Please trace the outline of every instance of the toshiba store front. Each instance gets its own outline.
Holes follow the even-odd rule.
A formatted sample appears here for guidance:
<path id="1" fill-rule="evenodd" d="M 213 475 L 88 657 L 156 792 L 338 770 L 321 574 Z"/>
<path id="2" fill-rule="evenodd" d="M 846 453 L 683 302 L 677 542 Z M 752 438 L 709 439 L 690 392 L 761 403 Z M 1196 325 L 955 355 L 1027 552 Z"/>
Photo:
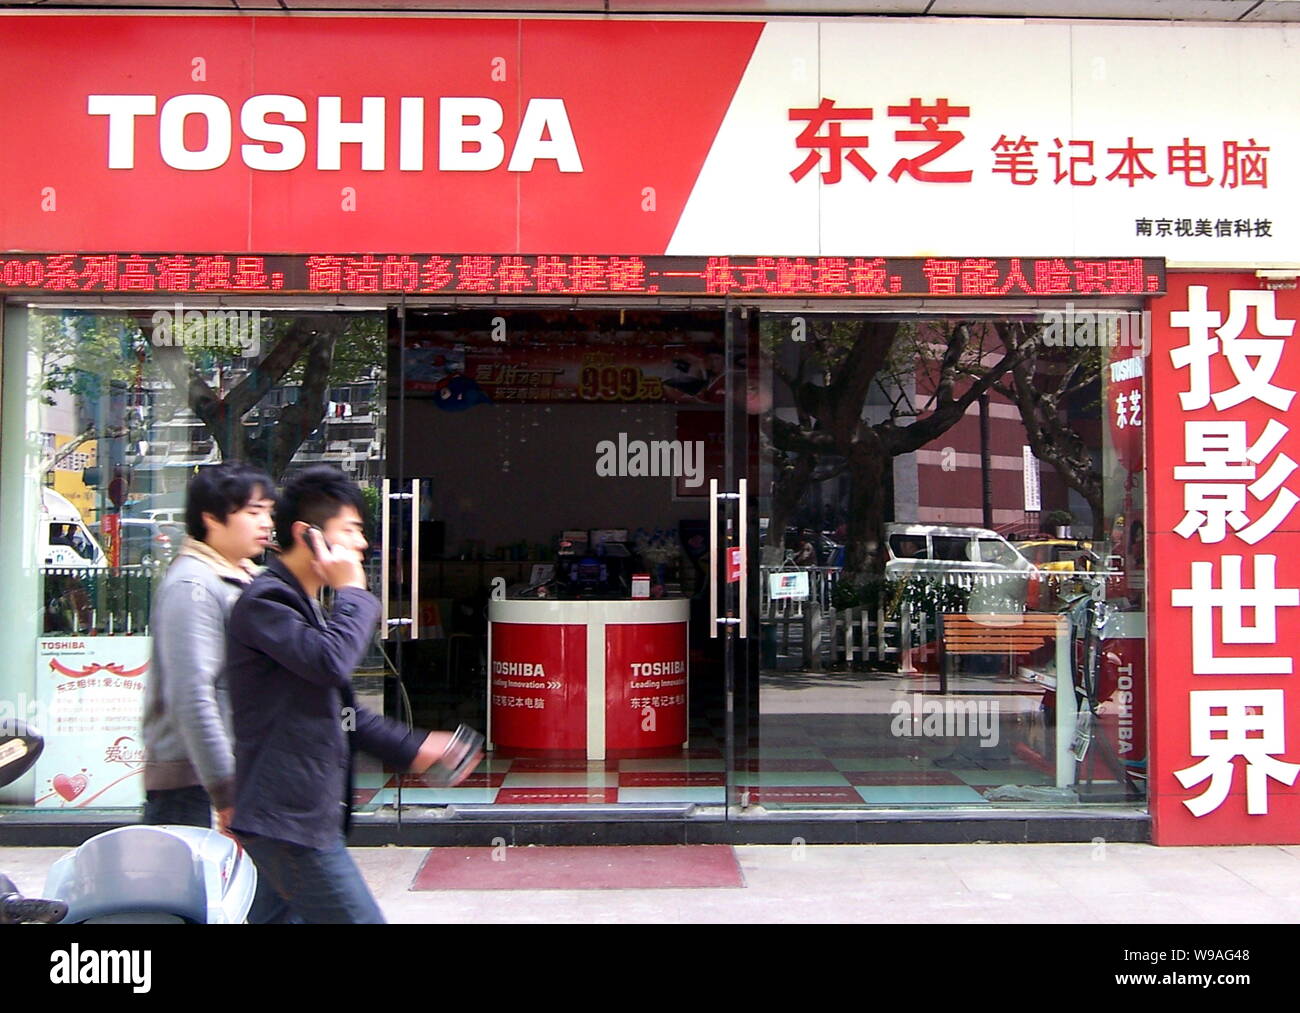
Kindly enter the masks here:
<path id="1" fill-rule="evenodd" d="M 0 106 L 0 284 L 5 296 L 0 512 L 21 534 L 0 546 L 4 716 L 35 717 L 50 743 L 32 775 L 0 795 L 0 833 L 32 842 L 132 819 L 140 798 L 139 702 L 148 671 L 151 589 L 180 541 L 177 516 L 187 475 L 226 456 L 256 460 L 279 478 L 323 460 L 350 472 L 372 506 L 372 580 L 385 620 L 355 683 L 374 708 L 430 728 L 475 723 L 494 747 L 474 779 L 450 791 L 378 767 L 361 771 L 354 801 L 362 841 L 790 840 L 1290 840 L 1296 775 L 1285 700 L 1299 575 L 1287 570 L 1293 460 L 1285 419 L 1298 368 L 1286 348 L 1298 310 L 1286 280 L 1293 253 L 1295 126 L 1279 112 L 1296 83 L 1288 29 L 966 21 L 17 16 L 0 19 L 6 95 L 51 65 L 66 69 L 22 106 Z M 1248 67 L 1231 86 L 1195 76 L 1201 65 Z M 393 54 L 358 67 L 356 51 Z"/>

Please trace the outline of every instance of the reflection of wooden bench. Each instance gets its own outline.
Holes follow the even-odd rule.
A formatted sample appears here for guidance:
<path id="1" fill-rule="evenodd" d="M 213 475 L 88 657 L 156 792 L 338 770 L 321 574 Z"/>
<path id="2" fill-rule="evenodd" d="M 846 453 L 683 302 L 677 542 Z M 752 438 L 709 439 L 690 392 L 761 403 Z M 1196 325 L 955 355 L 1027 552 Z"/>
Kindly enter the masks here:
<path id="1" fill-rule="evenodd" d="M 1060 788 L 1074 783 L 1075 762 L 1070 747 L 1077 716 L 1077 704 L 1073 681 L 1071 624 L 1068 615 L 1047 613 L 999 614 L 966 613 L 940 615 L 939 638 L 942 655 L 940 669 L 940 693 L 946 693 L 949 658 L 973 655 L 1006 655 L 1014 667 L 1014 656 L 1032 652 L 1051 644 L 1055 649 L 1055 668 L 1058 690 L 1055 696 L 1055 784 Z"/>
<path id="2" fill-rule="evenodd" d="M 1001 614 L 960 613 L 940 615 L 939 639 L 943 655 L 941 661 L 941 692 L 946 693 L 950 660 L 960 656 L 981 655 L 1004 655 L 1009 659 L 1038 650 L 1048 645 L 1056 646 L 1058 676 L 1062 673 L 1069 679 L 1068 669 L 1070 624 L 1067 615 L 1041 613 Z"/>

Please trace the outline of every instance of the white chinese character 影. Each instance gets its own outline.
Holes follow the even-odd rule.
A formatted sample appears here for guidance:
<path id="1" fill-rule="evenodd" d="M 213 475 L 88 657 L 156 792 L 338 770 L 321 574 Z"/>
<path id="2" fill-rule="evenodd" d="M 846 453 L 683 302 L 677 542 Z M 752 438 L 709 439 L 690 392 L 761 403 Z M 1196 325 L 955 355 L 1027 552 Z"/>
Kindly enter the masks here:
<path id="1" fill-rule="evenodd" d="M 1247 544 L 1255 544 L 1280 527 L 1300 500 L 1298 496 L 1284 485 L 1298 466 L 1286 453 L 1278 453 L 1263 475 L 1256 479 L 1256 466 L 1264 463 L 1290 430 L 1274 418 L 1254 444 L 1248 447 L 1245 421 L 1185 421 L 1184 426 L 1185 464 L 1174 469 L 1174 479 L 1184 482 L 1185 516 L 1173 530 L 1185 539 L 1197 534 L 1205 544 L 1224 540 L 1229 525 Z M 1265 501 L 1274 496 L 1267 510 L 1252 524 L 1246 513 L 1248 491 L 1254 500 Z"/>

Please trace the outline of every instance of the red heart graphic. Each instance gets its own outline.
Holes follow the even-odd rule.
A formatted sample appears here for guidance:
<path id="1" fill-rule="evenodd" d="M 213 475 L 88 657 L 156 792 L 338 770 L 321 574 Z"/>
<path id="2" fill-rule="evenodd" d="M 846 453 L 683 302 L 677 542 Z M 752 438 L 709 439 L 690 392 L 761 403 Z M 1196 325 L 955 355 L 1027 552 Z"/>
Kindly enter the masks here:
<path id="1" fill-rule="evenodd" d="M 87 786 L 87 777 L 83 774 L 77 774 L 71 777 L 63 774 L 55 775 L 52 783 L 56 792 L 67 801 L 71 801 L 83 793 Z"/>

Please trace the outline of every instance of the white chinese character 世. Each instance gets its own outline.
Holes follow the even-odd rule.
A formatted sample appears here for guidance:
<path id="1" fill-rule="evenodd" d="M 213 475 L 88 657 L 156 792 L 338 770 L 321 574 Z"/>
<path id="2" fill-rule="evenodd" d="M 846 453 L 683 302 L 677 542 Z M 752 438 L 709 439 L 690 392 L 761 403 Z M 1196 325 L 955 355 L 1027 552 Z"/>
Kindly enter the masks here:
<path id="1" fill-rule="evenodd" d="M 1282 486 L 1298 466 L 1285 452 L 1278 455 L 1262 476 L 1256 479 L 1256 465 L 1263 463 L 1290 430 L 1276 419 L 1270 420 L 1258 440 L 1248 448 L 1245 421 L 1188 421 L 1184 423 L 1185 465 L 1174 468 L 1174 479 L 1189 483 L 1184 486 L 1185 516 L 1173 530 L 1185 539 L 1198 534 L 1205 544 L 1224 540 L 1229 524 L 1247 544 L 1256 544 L 1284 522 L 1300 499 L 1294 492 Z M 1247 491 L 1259 502 L 1276 496 L 1266 511 L 1252 524 L 1246 513 Z"/>
<path id="2" fill-rule="evenodd" d="M 1213 587 L 1213 562 L 1203 561 L 1192 562 L 1192 588 L 1173 589 L 1171 596 L 1173 606 L 1192 608 L 1193 673 L 1199 675 L 1238 674 L 1291 674 L 1293 665 L 1291 656 L 1221 658 L 1214 655 L 1214 611 L 1222 609 L 1222 644 L 1273 644 L 1277 643 L 1276 612 L 1278 608 L 1300 606 L 1300 589 L 1275 587 L 1276 556 L 1260 554 L 1254 557 L 1254 588 L 1242 588 L 1242 556 L 1222 556 L 1222 588 Z M 1244 611 L 1248 608 L 1254 611 L 1254 624 L 1244 624 Z"/>
<path id="3" fill-rule="evenodd" d="M 1225 323 L 1220 312 L 1209 309 L 1207 286 L 1188 286 L 1188 310 L 1170 313 L 1170 327 L 1188 330 L 1188 344 L 1171 349 L 1170 356 L 1175 369 L 1189 368 L 1189 389 L 1179 395 L 1184 411 L 1193 411 L 1206 407 L 1212 400 L 1216 409 L 1221 411 L 1254 398 L 1283 412 L 1289 408 L 1296 392 L 1271 383 L 1284 350 L 1284 342 L 1276 339 L 1291 336 L 1295 320 L 1278 320 L 1276 316 L 1275 292 L 1271 290 L 1232 290 L 1229 294 L 1229 316 Z M 1221 350 L 1238 383 L 1233 388 L 1215 393 L 1211 391 L 1210 360 Z M 1263 337 L 1241 339 L 1252 309 L 1256 317 L 1256 328 Z M 1212 328 L 1218 337 L 1209 336 Z"/>
<path id="4" fill-rule="evenodd" d="M 1204 757 L 1201 761 L 1174 774 L 1184 788 L 1190 788 L 1209 779 L 1210 783 L 1202 794 L 1183 802 L 1195 816 L 1201 817 L 1219 808 L 1229 795 L 1235 775 L 1234 759 L 1239 756 L 1246 759 L 1246 797 L 1248 814 L 1259 815 L 1268 813 L 1268 778 L 1291 786 L 1300 774 L 1300 765 L 1281 761 L 1274 755 L 1285 752 L 1285 708 L 1284 691 L 1280 689 L 1191 691 L 1189 695 L 1191 736 L 1190 751 L 1193 756 Z"/>

